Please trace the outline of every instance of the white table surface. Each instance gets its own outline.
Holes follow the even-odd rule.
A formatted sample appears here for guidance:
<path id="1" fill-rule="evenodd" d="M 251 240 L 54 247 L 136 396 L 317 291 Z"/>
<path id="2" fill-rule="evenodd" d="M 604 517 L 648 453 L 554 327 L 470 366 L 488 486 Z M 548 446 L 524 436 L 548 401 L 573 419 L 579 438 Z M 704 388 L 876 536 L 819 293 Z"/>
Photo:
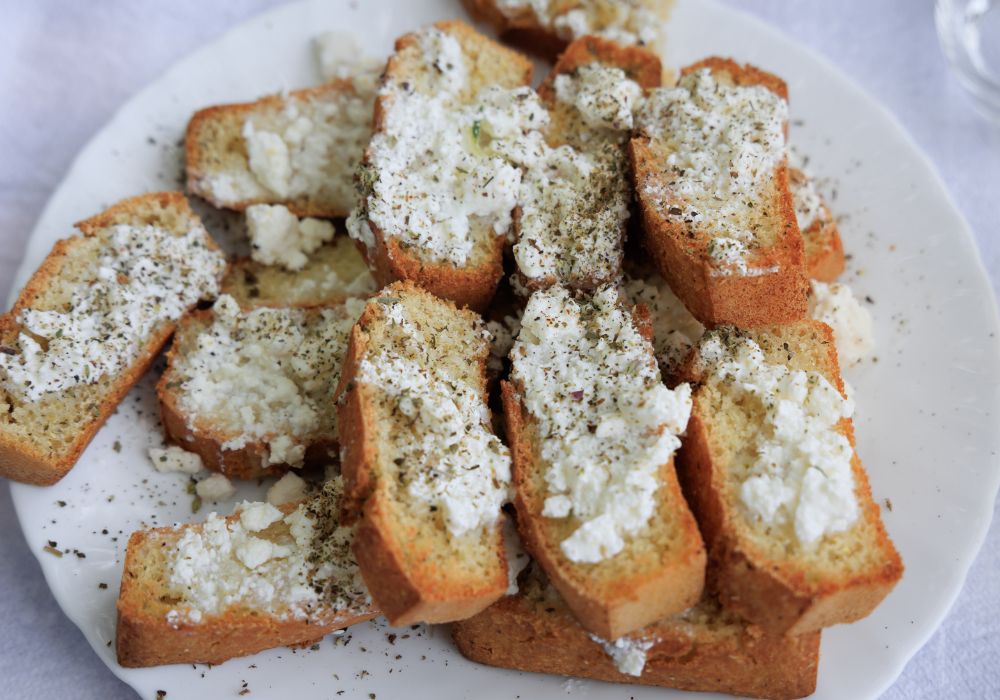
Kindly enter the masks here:
<path id="1" fill-rule="evenodd" d="M 0 0 L 0 298 L 5 298 L 31 228 L 76 153 L 127 98 L 155 78 L 173 62 L 240 21 L 276 4 L 280 0 L 170 0 L 103 0 L 99 3 L 70 0 Z M 995 290 L 1000 283 L 1000 129 L 976 114 L 948 69 L 935 40 L 931 0 L 808 2 L 800 0 L 762 0 L 740 3 L 753 12 L 829 58 L 894 112 L 936 165 L 975 233 Z M 0 487 L 0 688 L 3 698 L 132 698 L 136 695 L 99 661 L 74 625 L 59 610 L 21 536 L 8 490 Z M 943 626 L 909 664 L 886 698 L 1000 698 L 1000 526 L 995 522 L 963 591 Z"/>

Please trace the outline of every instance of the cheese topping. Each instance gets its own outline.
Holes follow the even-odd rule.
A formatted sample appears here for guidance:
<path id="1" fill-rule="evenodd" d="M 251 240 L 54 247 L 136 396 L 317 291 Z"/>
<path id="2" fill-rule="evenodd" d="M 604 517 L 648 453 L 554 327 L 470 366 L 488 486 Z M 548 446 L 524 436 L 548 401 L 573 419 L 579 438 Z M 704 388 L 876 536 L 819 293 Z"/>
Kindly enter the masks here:
<path id="1" fill-rule="evenodd" d="M 280 505 L 301 500 L 307 495 L 309 488 L 307 482 L 293 472 L 289 472 L 285 474 L 269 488 L 266 494 L 266 501 L 273 505 Z"/>
<path id="2" fill-rule="evenodd" d="M 653 329 L 653 343 L 654 351 L 662 372 L 665 376 L 675 371 L 686 358 L 692 348 L 704 334 L 704 327 L 687 309 L 670 288 L 666 281 L 656 273 L 651 273 L 644 279 L 636 277 L 627 277 L 623 285 L 625 294 L 633 304 L 643 303 L 649 310 Z"/>
<path id="3" fill-rule="evenodd" d="M 597 562 L 617 554 L 625 547 L 625 538 L 640 533 L 654 514 L 659 471 L 681 444 L 677 436 L 685 430 L 691 407 L 690 385 L 684 384 L 672 391 L 663 386 L 650 344 L 639 334 L 628 311 L 619 303 L 616 289 L 607 285 L 585 301 L 576 301 L 565 288 L 555 287 L 533 294 L 522 317 L 522 327 L 511 354 L 512 376 L 537 429 L 540 456 L 547 466 L 544 477 L 548 492 L 541 515 L 554 518 L 574 517 L 580 524 L 560 546 L 564 554 L 574 562 Z"/>
<path id="4" fill-rule="evenodd" d="M 828 283 L 811 280 L 812 296 L 810 301 L 811 317 L 828 325 L 833 329 L 840 363 L 844 368 L 853 365 L 870 355 L 874 348 L 874 342 L 871 315 L 854 295 L 848 284 Z"/>
<path id="5" fill-rule="evenodd" d="M 584 121 L 589 127 L 628 132 L 633 126 L 633 113 L 638 108 L 642 98 L 642 88 L 635 82 L 629 79 L 621 68 L 594 63 L 579 66 L 572 74 L 561 74 L 556 77 L 554 84 L 557 99 L 576 108 Z"/>
<path id="6" fill-rule="evenodd" d="M 214 473 L 197 483 L 195 489 L 197 496 L 206 500 L 219 501 L 229 500 L 235 493 L 235 487 L 227 477 L 220 473 Z"/>
<path id="7" fill-rule="evenodd" d="M 651 639 L 633 639 L 629 637 L 621 637 L 615 640 L 609 641 L 590 633 L 591 639 L 601 645 L 605 652 L 611 657 L 620 673 L 637 677 L 641 676 L 647 659 L 647 654 L 656 641 Z"/>
<path id="8" fill-rule="evenodd" d="M 715 78 L 707 67 L 682 76 L 676 87 L 657 89 L 651 92 L 637 118 L 638 128 L 653 141 L 655 147 L 666 150 L 667 186 L 647 186 L 641 194 L 649 199 L 667 219 L 686 226 L 690 231 L 711 237 L 709 256 L 719 274 L 763 274 L 770 271 L 751 268 L 747 263 L 757 241 L 763 213 L 754 208 L 769 199 L 768 191 L 773 185 L 773 172 L 785 157 L 784 125 L 788 114 L 787 102 L 763 86 L 741 86 Z"/>
<path id="9" fill-rule="evenodd" d="M 350 299 L 341 306 L 311 311 L 287 308 L 259 308 L 243 312 L 233 298 L 225 294 L 215 303 L 212 324 L 200 331 L 190 352 L 175 353 L 171 367 L 180 409 L 188 416 L 190 427 L 208 425 L 227 436 L 222 449 L 236 450 L 257 439 L 269 443 L 268 464 L 302 465 L 307 446 L 317 438 L 336 435 L 335 411 L 330 398 L 336 388 L 351 327 L 363 309 L 364 301 Z"/>
<path id="10" fill-rule="evenodd" d="M 659 39 L 658 29 L 664 22 L 653 9 L 649 0 L 576 0 L 570 3 L 552 3 L 548 0 L 497 0 L 496 4 L 501 11 L 512 17 L 522 14 L 526 11 L 532 12 L 540 26 L 551 28 L 560 38 L 571 40 L 588 35 L 599 35 L 625 45 L 636 44 L 640 45 L 655 44 Z"/>
<path id="11" fill-rule="evenodd" d="M 280 265 L 291 271 L 301 270 L 309 260 L 308 255 L 333 238 L 336 230 L 331 222 L 313 218 L 304 218 L 300 220 L 283 205 L 258 204 L 246 208 L 246 218 L 253 259 L 264 264 L 273 265 Z"/>
<path id="12" fill-rule="evenodd" d="M 175 445 L 171 445 L 164 448 L 149 448 L 148 454 L 156 470 L 160 472 L 177 472 L 191 475 L 196 474 L 204 469 L 203 463 L 199 455 L 193 452 L 189 452 Z"/>
<path id="13" fill-rule="evenodd" d="M 822 222 L 829 218 L 822 199 L 813 180 L 802 171 L 798 176 L 793 176 L 790 172 L 789 185 L 793 199 L 793 204 L 798 226 L 803 233 L 818 221 Z"/>
<path id="14" fill-rule="evenodd" d="M 378 302 L 384 307 L 389 340 L 367 350 L 360 365 L 357 381 L 376 387 L 393 407 L 393 416 L 406 426 L 381 437 L 391 443 L 399 481 L 413 502 L 440 512 L 449 532 L 457 537 L 495 524 L 503 504 L 509 499 L 510 469 L 509 451 L 491 431 L 490 418 L 481 387 L 461 380 L 437 366 L 428 366 L 419 341 L 422 337 L 402 302 L 390 299 Z M 483 344 L 487 334 L 483 331 Z"/>
<path id="15" fill-rule="evenodd" d="M 846 530 L 856 521 L 859 511 L 851 465 L 853 450 L 847 437 L 837 430 L 839 421 L 852 415 L 854 406 L 820 372 L 793 370 L 784 365 L 767 363 L 760 347 L 748 338 L 724 339 L 719 333 L 712 333 L 701 343 L 700 356 L 711 385 L 729 396 L 745 410 L 754 412 L 760 425 L 753 440 L 734 456 L 734 467 L 746 474 L 739 488 L 739 495 L 750 519 L 772 527 L 787 527 L 802 545 L 812 546 L 826 535 Z"/>
<path id="16" fill-rule="evenodd" d="M 336 504 L 341 488 L 339 480 L 326 486 L 322 495 L 296 508 L 286 515 L 270 504 L 243 502 L 236 510 L 238 517 L 228 520 L 212 513 L 202 527 L 187 527 L 178 542 L 167 551 L 167 588 L 182 601 L 166 616 L 174 627 L 182 623 L 198 624 L 208 615 L 224 614 L 228 608 L 239 606 L 283 618 L 305 619 L 328 608 L 363 608 L 370 601 L 350 549 L 354 529 L 340 526 Z"/>
<path id="17" fill-rule="evenodd" d="M 199 300 L 215 295 L 226 263 L 223 253 L 207 247 L 208 232 L 198 224 L 181 235 L 153 226 L 114 225 L 100 234 L 103 238 L 92 274 L 78 281 L 64 307 L 57 310 L 25 309 L 16 316 L 21 329 L 18 339 L 19 353 L 0 352 L 0 381 L 9 390 L 31 402 L 78 385 L 94 384 L 127 369 L 138 357 L 155 332 L 174 321 Z"/>

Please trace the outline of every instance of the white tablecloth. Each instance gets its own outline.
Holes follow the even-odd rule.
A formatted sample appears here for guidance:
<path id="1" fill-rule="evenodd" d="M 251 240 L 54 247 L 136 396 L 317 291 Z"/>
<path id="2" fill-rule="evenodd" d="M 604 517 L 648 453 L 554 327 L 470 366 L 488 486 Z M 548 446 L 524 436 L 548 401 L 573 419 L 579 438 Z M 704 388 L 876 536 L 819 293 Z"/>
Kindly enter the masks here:
<path id="1" fill-rule="evenodd" d="M 126 99 L 178 59 L 241 20 L 275 4 L 279 0 L 170 0 L 107 0 L 86 2 L 71 0 L 0 0 L 0 298 L 5 298 L 32 226 L 75 154 Z M 759 0 L 744 6 L 829 58 L 892 110 L 933 160 L 973 228 L 996 290 L 1000 283 L 1000 130 L 978 116 L 948 70 L 935 39 L 931 1 L 901 0 L 821 2 Z M 81 634 L 59 610 L 21 536 L 7 488 L 0 488 L 0 696 L 7 698 L 135 698 L 94 655 Z M 962 593 L 942 628 L 910 663 L 886 698 L 1000 698 L 1000 527 L 995 523 Z"/>

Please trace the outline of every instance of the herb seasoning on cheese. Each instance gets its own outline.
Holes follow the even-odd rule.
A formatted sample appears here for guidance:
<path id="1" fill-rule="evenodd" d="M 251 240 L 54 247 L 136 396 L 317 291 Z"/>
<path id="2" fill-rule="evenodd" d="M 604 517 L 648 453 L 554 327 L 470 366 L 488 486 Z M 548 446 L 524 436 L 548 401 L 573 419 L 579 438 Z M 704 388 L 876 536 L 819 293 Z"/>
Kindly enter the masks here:
<path id="1" fill-rule="evenodd" d="M 766 526 L 787 528 L 802 545 L 812 546 L 825 535 L 846 530 L 857 520 L 859 513 L 852 470 L 853 449 L 847 437 L 838 430 L 839 422 L 853 414 L 853 405 L 820 372 L 795 370 L 784 365 L 767 362 L 761 349 L 753 340 L 743 337 L 726 337 L 720 332 L 712 332 L 700 344 L 700 361 L 707 374 L 707 382 L 747 411 L 754 412 L 754 423 L 760 426 L 733 459 L 745 475 L 738 493 L 749 518 Z"/>
<path id="2" fill-rule="evenodd" d="M 181 236 L 154 226 L 115 225 L 101 232 L 100 248 L 91 274 L 82 275 L 62 309 L 23 309 L 18 315 L 20 353 L 0 353 L 0 379 L 8 389 L 31 402 L 78 385 L 95 384 L 103 378 L 118 374 L 135 361 L 155 331 L 174 321 L 199 300 L 215 296 L 226 262 L 222 252 L 206 247 L 207 233 L 202 226 L 194 226 Z"/>
<path id="3" fill-rule="evenodd" d="M 178 341 L 193 346 L 173 355 L 169 372 L 179 406 L 193 428 L 208 424 L 226 436 L 222 449 L 236 450 L 257 439 L 269 443 L 268 464 L 302 465 L 307 446 L 316 439 L 336 437 L 336 412 L 331 397 L 336 387 L 351 327 L 360 315 L 365 302 L 351 298 L 341 306 L 321 309 L 261 308 L 243 312 L 233 298 L 224 294 L 214 305 L 211 323 L 197 330 L 197 336 Z"/>
<path id="4" fill-rule="evenodd" d="M 651 185 L 642 193 L 658 207 L 667 220 L 686 226 L 691 234 L 710 237 L 709 258 L 718 274 L 760 275 L 772 271 L 749 266 L 753 249 L 759 246 L 766 212 L 759 211 L 759 203 L 768 201 L 774 181 L 773 173 L 785 157 L 784 127 L 788 113 L 787 102 L 763 86 L 740 86 L 723 77 L 715 77 L 707 67 L 681 77 L 676 87 L 657 89 L 651 92 L 638 115 L 637 126 L 650 139 L 654 148 L 666 153 L 666 185 Z"/>
<path id="5" fill-rule="evenodd" d="M 657 28 L 663 25 L 663 18 L 654 10 L 659 0 L 575 0 L 571 2 L 552 3 L 548 0 L 496 0 L 497 7 L 508 16 L 522 16 L 526 12 L 531 12 L 540 25 L 553 31 L 562 39 L 571 40 L 588 35 L 598 35 L 625 45 L 654 45 L 659 39 Z"/>
<path id="6" fill-rule="evenodd" d="M 572 517 L 580 525 L 559 545 L 570 561 L 594 563 L 613 556 L 624 548 L 626 538 L 642 531 L 654 513 L 659 471 L 681 444 L 677 436 L 685 430 L 691 409 L 691 389 L 686 383 L 671 391 L 663 385 L 650 343 L 637 331 L 630 312 L 620 303 L 616 289 L 606 285 L 590 298 L 576 299 L 566 289 L 556 286 L 533 294 L 523 315 L 521 330 L 511 354 L 513 380 L 537 430 L 542 461 L 548 466 L 544 476 L 547 490 L 542 516 L 556 518 Z"/>
<path id="7" fill-rule="evenodd" d="M 286 514 L 269 503 L 242 503 L 236 510 L 238 517 L 227 519 L 212 513 L 202 526 L 187 528 L 176 545 L 167 550 L 167 589 L 180 600 L 167 616 L 170 625 L 199 624 L 208 616 L 224 614 L 228 608 L 241 607 L 259 610 L 280 618 L 309 619 L 328 610 L 361 610 L 371 603 L 350 548 L 354 529 L 340 526 L 338 501 L 342 487 L 338 478 L 326 485 L 321 495 L 300 505 Z"/>
<path id="8" fill-rule="evenodd" d="M 378 389 L 405 427 L 380 437 L 390 443 L 400 485 L 408 495 L 411 503 L 440 513 L 449 532 L 457 536 L 493 526 L 499 518 L 501 506 L 509 500 L 510 452 L 492 432 L 488 409 L 480 386 L 456 377 L 439 367 L 427 365 L 417 319 L 410 318 L 403 302 L 393 298 L 376 298 L 385 311 L 387 341 L 367 350 L 360 364 L 357 380 Z M 489 335 L 483 327 L 480 335 L 482 344 L 488 343 Z"/>
<path id="9" fill-rule="evenodd" d="M 640 104 L 642 97 L 642 88 L 635 82 L 629 79 L 621 68 L 596 63 L 579 66 L 572 74 L 557 75 L 554 84 L 557 100 L 575 106 L 583 120 L 590 127 L 621 131 L 625 137 L 633 126 L 633 114 Z"/>
<path id="10" fill-rule="evenodd" d="M 814 319 L 825 323 L 833 329 L 840 365 L 846 367 L 856 364 L 869 355 L 874 350 L 874 343 L 871 315 L 855 296 L 848 285 L 839 283 L 827 283 L 811 280 L 810 316 Z"/>

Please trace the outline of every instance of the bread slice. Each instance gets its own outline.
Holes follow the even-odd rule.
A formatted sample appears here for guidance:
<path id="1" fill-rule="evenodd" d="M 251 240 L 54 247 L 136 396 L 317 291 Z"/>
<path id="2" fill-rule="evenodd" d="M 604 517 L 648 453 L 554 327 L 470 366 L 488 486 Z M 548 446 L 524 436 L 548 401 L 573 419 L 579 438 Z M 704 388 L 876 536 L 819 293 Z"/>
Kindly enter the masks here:
<path id="1" fill-rule="evenodd" d="M 719 58 L 710 58 L 684 68 L 677 87 L 654 90 L 640 115 L 638 132 L 631 142 L 633 174 L 643 220 L 643 244 L 661 273 L 696 318 L 707 325 L 728 324 L 747 327 L 796 321 L 806 316 L 808 285 L 803 257 L 803 241 L 795 218 L 786 165 L 787 89 L 783 80 L 754 67 Z M 719 133 L 718 138 L 706 139 L 708 133 Z"/>
<path id="2" fill-rule="evenodd" d="M 340 525 L 339 499 L 342 486 L 337 478 L 311 499 L 275 508 L 266 503 L 243 503 L 226 519 L 212 513 L 206 522 L 137 531 L 129 538 L 117 607 L 118 613 L 116 647 L 118 662 L 128 668 L 180 663 L 217 663 L 276 647 L 314 643 L 331 632 L 378 615 L 364 589 L 351 550 L 352 528 Z"/>
<path id="3" fill-rule="evenodd" d="M 543 143 L 529 150 L 530 156 L 524 163 L 518 210 L 515 220 L 516 241 L 512 252 L 518 268 L 513 285 L 525 295 L 556 283 L 576 289 L 591 290 L 620 278 L 626 226 L 630 214 L 631 190 L 628 180 L 627 141 L 633 125 L 633 114 L 646 90 L 659 85 L 661 72 L 660 60 L 650 52 L 596 37 L 588 37 L 572 42 L 539 88 L 539 98 L 549 115 Z"/>
<path id="4" fill-rule="evenodd" d="M 351 297 L 367 296 L 376 290 L 375 283 L 363 258 L 352 241 L 345 235 L 338 235 L 330 242 L 310 254 L 308 261 L 302 269 L 293 271 L 255 261 L 248 257 L 235 260 L 223 278 L 221 292 L 232 296 L 242 308 L 292 306 L 309 307 L 339 304 Z"/>
<path id="5" fill-rule="evenodd" d="M 353 549 L 373 598 L 393 626 L 420 622 L 445 622 L 474 615 L 505 593 L 508 586 L 506 559 L 502 542 L 500 506 L 508 499 L 510 460 L 508 450 L 493 434 L 486 399 L 485 365 L 489 336 L 479 315 L 437 298 L 406 281 L 385 287 L 368 305 L 352 331 L 338 394 L 342 466 L 350 511 L 360 519 Z"/>
<path id="6" fill-rule="evenodd" d="M 58 241 L 20 293 L 11 310 L 0 318 L 0 476 L 28 483 L 46 485 L 60 480 L 72 467 L 96 432 L 153 360 L 173 331 L 177 319 L 201 299 L 215 297 L 226 260 L 180 193 L 155 193 L 124 200 L 98 215 L 76 225 L 82 234 Z"/>
<path id="7" fill-rule="evenodd" d="M 375 134 L 367 148 L 359 178 L 359 203 L 348 222 L 349 233 L 364 246 L 365 256 L 379 285 L 406 279 L 459 305 L 483 310 L 493 295 L 502 274 L 502 253 L 515 203 L 517 170 L 480 143 L 481 110 L 476 107 L 479 94 L 490 85 L 504 90 L 529 85 L 533 66 L 526 58 L 481 35 L 462 22 L 442 22 L 397 39 L 395 52 L 389 59 L 375 105 Z M 517 101 L 510 99 L 503 111 L 516 117 Z"/>
<path id="8" fill-rule="evenodd" d="M 609 285 L 589 297 L 575 298 L 558 286 L 534 294 L 525 309 L 520 333 L 511 353 L 512 372 L 502 388 L 507 434 L 513 455 L 518 527 L 528 552 L 537 560 L 585 628 L 604 638 L 615 638 L 693 605 L 702 594 L 706 555 L 697 525 L 681 493 L 672 461 L 690 412 L 690 387 L 683 385 L 673 392 L 662 385 L 651 342 L 638 331 L 641 324 L 618 300 L 618 292 Z"/>
<path id="9" fill-rule="evenodd" d="M 354 204 L 354 173 L 370 137 L 374 91 L 361 81 L 339 79 L 322 86 L 266 97 L 254 102 L 208 107 L 195 113 L 188 125 L 185 141 L 187 189 L 218 207 L 239 210 L 253 204 L 284 204 L 297 216 L 344 217 Z"/>
<path id="10" fill-rule="evenodd" d="M 636 44 L 656 50 L 662 39 L 660 29 L 666 20 L 673 2 L 669 0 L 565 0 L 540 3 L 530 0 L 462 0 L 474 18 L 490 23 L 505 41 L 553 61 L 566 48 L 567 44 L 586 35 L 599 35 L 627 45 Z"/>
<path id="11" fill-rule="evenodd" d="M 259 308 L 243 311 L 232 297 L 222 295 L 212 309 L 193 312 L 181 320 L 168 357 L 168 365 L 157 386 L 164 429 L 169 439 L 200 456 L 204 465 L 231 478 L 251 479 L 285 472 L 304 465 L 322 466 L 336 458 L 338 442 L 336 410 L 331 398 L 337 386 L 351 328 L 365 306 L 363 300 L 353 299 L 331 307 L 295 308 Z"/>
<path id="12" fill-rule="evenodd" d="M 809 278 L 827 282 L 834 282 L 845 268 L 845 257 L 838 227 L 826 203 L 819 193 L 812 179 L 802 169 L 789 167 L 789 184 L 792 195 L 797 222 L 803 236 L 805 263 Z"/>
<path id="13" fill-rule="evenodd" d="M 516 595 L 504 598 L 476 616 L 453 625 L 452 634 L 460 652 L 470 660 L 498 667 L 623 683 L 774 699 L 801 698 L 815 691 L 819 655 L 820 632 L 792 636 L 771 635 L 720 608 L 711 598 L 704 598 L 692 608 L 659 621 L 612 643 L 595 637 L 578 624 L 571 611 L 534 566 L 519 580 L 520 590 Z"/>
<path id="14" fill-rule="evenodd" d="M 745 333 L 726 326 L 706 335 L 688 369 L 689 379 L 701 382 L 695 392 L 693 412 L 679 460 L 679 476 L 709 550 L 709 581 L 725 607 L 774 633 L 798 634 L 866 617 L 891 590 L 903 574 L 902 560 L 887 535 L 855 447 L 850 402 L 845 398 L 832 331 L 823 323 L 804 321 Z"/>

